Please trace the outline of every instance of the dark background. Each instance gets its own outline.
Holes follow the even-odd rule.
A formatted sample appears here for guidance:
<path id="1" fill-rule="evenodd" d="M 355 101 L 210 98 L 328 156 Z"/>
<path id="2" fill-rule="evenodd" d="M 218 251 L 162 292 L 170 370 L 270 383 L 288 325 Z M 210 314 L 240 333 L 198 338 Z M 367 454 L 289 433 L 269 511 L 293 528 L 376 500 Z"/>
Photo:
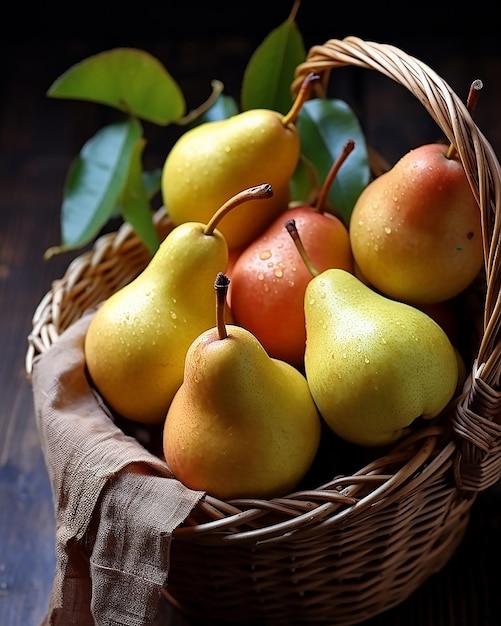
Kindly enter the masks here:
<path id="1" fill-rule="evenodd" d="M 138 47 L 154 53 L 179 83 L 187 99 L 188 108 L 195 108 L 209 95 L 211 79 L 217 78 L 225 84 L 225 91 L 238 100 L 243 71 L 252 53 L 270 31 L 286 20 L 293 6 L 293 0 L 257 0 L 245 3 L 216 1 L 154 2 L 147 0 L 133 5 L 114 2 L 90 2 L 64 7 L 18 3 L 11 6 L 12 16 L 5 24 L 5 36 L 0 42 L 0 85 L 14 78 L 19 84 L 20 113 L 32 114 L 28 100 L 40 99 L 53 81 L 69 67 L 89 55 L 119 46 Z M 394 44 L 435 68 L 438 64 L 454 90 L 464 98 L 473 79 L 480 78 L 484 81 L 483 102 L 493 98 L 500 53 L 500 29 L 490 4 L 483 0 L 460 10 L 456 4 L 435 2 L 339 2 L 316 0 L 303 0 L 299 7 L 296 20 L 304 39 L 306 49 L 329 39 L 355 35 L 368 40 Z M 389 85 L 386 112 L 379 105 L 376 119 L 372 109 L 380 103 L 370 103 L 371 94 L 365 91 L 368 79 L 359 75 L 367 70 L 353 71 L 349 91 L 342 85 L 333 85 L 333 96 L 347 99 L 359 114 L 369 141 L 373 143 L 376 132 L 381 145 L 377 146 L 392 162 L 404 151 L 418 143 L 434 139 L 437 131 L 423 115 L 419 122 L 420 130 L 395 125 L 392 104 L 395 98 L 411 101 L 412 97 L 393 85 Z M 41 103 L 48 116 L 71 115 L 83 108 L 88 112 L 87 119 L 64 141 L 73 141 L 77 150 L 109 118 L 110 110 L 83 103 L 52 101 Z M 150 143 L 145 155 L 155 163 L 163 157 L 172 132 L 171 128 L 148 135 Z M 501 132 L 488 116 L 492 108 L 480 106 L 476 115 L 480 129 L 489 124 L 493 146 L 501 148 Z M 421 114 L 417 104 L 411 114 Z"/>

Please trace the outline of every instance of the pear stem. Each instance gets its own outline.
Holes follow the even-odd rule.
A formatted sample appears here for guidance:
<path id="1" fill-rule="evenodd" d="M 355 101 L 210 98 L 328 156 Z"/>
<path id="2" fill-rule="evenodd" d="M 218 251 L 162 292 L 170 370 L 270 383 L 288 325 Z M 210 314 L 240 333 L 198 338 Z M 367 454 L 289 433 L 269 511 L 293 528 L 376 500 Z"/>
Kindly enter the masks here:
<path id="1" fill-rule="evenodd" d="M 204 229 L 204 234 L 211 236 L 222 218 L 234 208 L 243 203 L 250 200 L 263 199 L 267 199 L 273 196 L 273 189 L 269 183 L 265 183 L 260 185 L 248 188 L 234 195 L 221 206 L 214 214 L 210 220 L 206 225 Z"/>
<path id="2" fill-rule="evenodd" d="M 292 238 L 301 257 L 306 266 L 312 275 L 314 277 L 318 275 L 319 271 L 313 264 L 305 249 L 298 232 L 294 218 L 285 222 L 285 226 L 287 230 Z"/>
<path id="3" fill-rule="evenodd" d="M 216 292 L 216 320 L 219 339 L 225 339 L 227 336 L 227 330 L 225 322 L 225 313 L 228 289 L 230 282 L 228 276 L 221 272 L 218 272 L 214 285 Z"/>
<path id="4" fill-rule="evenodd" d="M 294 22 L 296 18 L 296 16 L 300 6 L 301 0 L 295 0 L 295 1 L 291 10 L 291 12 L 287 18 L 289 22 Z"/>
<path id="5" fill-rule="evenodd" d="M 314 207 L 317 212 L 323 212 L 326 204 L 329 192 L 340 168 L 350 153 L 354 150 L 355 144 L 353 140 L 348 140 L 345 144 L 341 153 L 332 165 L 322 186 Z"/>
<path id="6" fill-rule="evenodd" d="M 185 116 L 177 120 L 177 124 L 181 126 L 187 125 L 211 108 L 215 102 L 224 90 L 224 84 L 218 80 L 212 80 L 211 83 L 212 91 L 208 99 L 198 107 L 192 110 Z"/>
<path id="7" fill-rule="evenodd" d="M 471 84 L 466 104 L 466 107 L 472 116 L 474 113 L 479 99 L 480 93 L 483 87 L 483 83 L 480 79 L 476 79 Z M 456 153 L 456 149 L 452 142 L 449 146 L 446 156 L 446 158 L 453 158 Z"/>
<path id="8" fill-rule="evenodd" d="M 305 78 L 302 83 L 299 91 L 293 103 L 291 108 L 287 114 L 282 117 L 282 124 L 285 126 L 295 123 L 302 107 L 304 103 L 309 97 L 312 87 L 312 83 L 320 78 L 317 74 L 310 72 Z"/>

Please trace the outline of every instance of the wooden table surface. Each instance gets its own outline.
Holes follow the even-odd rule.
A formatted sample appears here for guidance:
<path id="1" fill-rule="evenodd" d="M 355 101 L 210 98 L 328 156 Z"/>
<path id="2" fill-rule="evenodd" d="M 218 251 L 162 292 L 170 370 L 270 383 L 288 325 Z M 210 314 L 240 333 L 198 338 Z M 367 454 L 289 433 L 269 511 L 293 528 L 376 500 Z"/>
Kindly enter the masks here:
<path id="1" fill-rule="evenodd" d="M 69 163 L 83 144 L 107 119 L 101 107 L 83 103 L 55 101 L 45 97 L 46 88 L 69 66 L 91 54 L 122 43 L 148 49 L 169 66 L 188 93 L 193 107 L 208 93 L 210 79 L 219 76 L 236 95 L 245 62 L 261 37 L 282 19 L 274 17 L 246 38 L 219 35 L 213 41 L 178 38 L 169 43 L 137 39 L 95 41 L 79 40 L 46 43 L 19 40 L 2 44 L 0 115 L 0 507 L 0 626 L 39 626 L 46 609 L 54 571 L 54 518 L 51 491 L 34 419 L 31 389 L 23 368 L 32 313 L 54 279 L 61 276 L 74 254 L 66 254 L 45 262 L 41 259 L 45 249 L 59 242 L 59 215 L 62 187 Z M 499 483 L 478 496 L 465 540 L 448 565 L 400 606 L 368 622 L 364 626 L 498 626 L 501 622 L 500 580 L 501 490 Z M 450 33 L 448 40 L 391 39 L 432 66 L 461 94 L 465 95 L 472 80 L 479 77 L 486 83 L 477 110 L 477 123 L 490 140 L 497 154 L 501 154 L 501 41 L 487 37 L 472 47 Z M 391 162 L 410 147 L 433 140 L 437 131 L 421 108 L 390 82 L 365 75 L 339 95 L 356 96 L 369 138 Z M 159 164 L 168 146 L 166 132 L 151 139 L 150 162 Z M 326 38 L 325 27 L 317 34 L 309 23 L 307 44 L 322 43 Z M 180 625 L 184 620 L 165 608 L 165 624 Z M 348 28 L 328 36 L 352 34 L 353 28 Z M 366 31 L 377 40 L 377 33 Z"/>

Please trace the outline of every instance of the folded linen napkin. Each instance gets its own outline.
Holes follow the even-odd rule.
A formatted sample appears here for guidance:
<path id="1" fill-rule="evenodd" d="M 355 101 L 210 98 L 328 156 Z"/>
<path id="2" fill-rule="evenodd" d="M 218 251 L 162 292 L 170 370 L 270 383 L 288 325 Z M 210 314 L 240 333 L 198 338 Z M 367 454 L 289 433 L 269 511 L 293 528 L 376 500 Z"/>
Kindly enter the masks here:
<path id="1" fill-rule="evenodd" d="M 117 426 L 90 384 L 86 375 L 83 347 L 85 333 L 93 313 L 89 312 L 69 327 L 48 350 L 37 356 L 33 365 L 32 384 L 36 419 L 44 455 L 52 486 L 56 519 L 56 571 L 47 613 L 42 626 L 150 626 L 156 623 L 160 591 L 168 578 L 170 544 L 173 530 L 183 522 L 204 494 L 190 490 L 174 478 L 163 460 L 151 453 L 135 438 L 126 434 Z"/>

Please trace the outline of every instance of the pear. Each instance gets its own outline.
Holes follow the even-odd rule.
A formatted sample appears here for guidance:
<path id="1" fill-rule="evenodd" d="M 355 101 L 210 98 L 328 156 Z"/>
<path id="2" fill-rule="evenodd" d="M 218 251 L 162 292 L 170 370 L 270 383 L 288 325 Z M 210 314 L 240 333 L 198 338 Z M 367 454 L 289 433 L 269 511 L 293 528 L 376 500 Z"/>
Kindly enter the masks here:
<path id="1" fill-rule="evenodd" d="M 388 296 L 414 304 L 429 304 L 451 299 L 471 284 L 482 268 L 483 252 L 480 209 L 470 187 L 462 164 L 455 153 L 451 155 L 448 146 L 436 143 L 424 145 L 408 152 L 389 170 L 372 181 L 361 193 L 353 209 L 349 226 L 351 244 L 356 265 L 367 282 Z"/>
<path id="2" fill-rule="evenodd" d="M 217 325 L 201 334 L 193 341 L 186 354 L 183 382 L 171 403 L 164 423 L 163 446 L 166 461 L 174 475 L 189 488 L 205 491 L 221 499 L 248 497 L 270 498 L 285 495 L 298 484 L 312 464 L 320 443 L 321 420 L 304 375 L 287 363 L 270 357 L 255 336 L 244 327 L 224 323 L 224 306 L 229 278 L 219 273 L 214 284 L 218 290 L 217 305 Z"/>
<path id="3" fill-rule="evenodd" d="M 161 187 L 164 204 L 174 224 L 178 225 L 186 221 L 197 221 L 206 222 L 210 217 L 214 208 L 239 190 L 253 185 L 263 180 L 269 181 L 274 191 L 273 198 L 258 204 L 250 201 L 244 209 L 228 217 L 220 227 L 230 249 L 246 245 L 256 237 L 289 202 L 289 182 L 298 164 L 300 153 L 300 139 L 294 123 L 301 107 L 309 92 L 309 87 L 314 75 L 309 75 L 287 115 L 268 109 L 253 109 L 242 112 L 227 119 L 202 123 L 183 134 L 175 143 L 167 156 L 162 169 Z"/>
<path id="4" fill-rule="evenodd" d="M 307 203 L 285 209 L 266 230 L 242 251 L 233 266 L 226 271 L 230 278 L 229 300 L 234 321 L 250 330 L 260 341 L 270 356 L 284 360 L 299 368 L 303 368 L 306 334 L 305 330 L 304 301 L 305 288 L 312 276 L 306 265 L 299 262 L 296 246 L 284 227 L 286 220 L 294 219 L 302 234 L 302 238 L 317 268 L 321 270 L 333 267 L 339 267 L 354 272 L 353 261 L 348 230 L 344 222 L 325 207 L 329 190 L 341 165 L 354 148 L 354 142 L 348 141 L 340 157 L 333 163 L 314 205 Z"/>
<path id="5" fill-rule="evenodd" d="M 162 423 L 171 400 L 182 381 L 186 350 L 195 337 L 213 325 L 214 316 L 213 285 L 215 273 L 225 270 L 228 260 L 228 248 L 224 236 L 216 227 L 220 220 L 235 207 L 249 200 L 260 199 L 264 201 L 272 195 L 271 185 L 263 184 L 239 192 L 224 203 L 207 224 L 192 222 L 182 224 L 170 231 L 144 270 L 133 280 L 106 299 L 92 318 L 85 337 L 84 348 L 87 367 L 92 382 L 110 408 L 125 418 L 144 423 Z"/>
<path id="6" fill-rule="evenodd" d="M 314 399 L 322 416 L 333 431 L 347 441 L 364 446 L 379 446 L 391 443 L 401 438 L 417 418 L 429 419 L 438 416 L 454 395 L 458 379 L 458 363 L 456 351 L 445 332 L 431 317 L 411 305 L 392 300 L 376 292 L 352 274 L 341 269 L 329 269 L 316 275 L 307 286 L 305 296 L 305 313 L 307 340 L 305 354 L 305 374 Z"/>

